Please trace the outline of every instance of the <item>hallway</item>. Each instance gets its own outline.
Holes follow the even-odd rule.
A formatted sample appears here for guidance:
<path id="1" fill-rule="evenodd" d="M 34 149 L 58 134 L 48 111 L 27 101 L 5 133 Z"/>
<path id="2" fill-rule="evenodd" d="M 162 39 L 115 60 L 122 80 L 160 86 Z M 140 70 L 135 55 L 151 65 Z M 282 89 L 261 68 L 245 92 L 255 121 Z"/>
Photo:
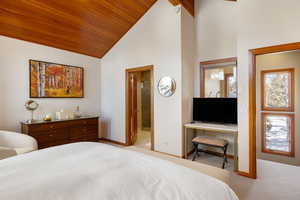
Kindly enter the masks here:
<path id="1" fill-rule="evenodd" d="M 141 147 L 146 149 L 150 149 L 151 147 L 150 135 L 150 131 L 146 130 L 138 130 L 137 139 L 137 140 L 134 145 L 134 146 L 139 147 Z"/>

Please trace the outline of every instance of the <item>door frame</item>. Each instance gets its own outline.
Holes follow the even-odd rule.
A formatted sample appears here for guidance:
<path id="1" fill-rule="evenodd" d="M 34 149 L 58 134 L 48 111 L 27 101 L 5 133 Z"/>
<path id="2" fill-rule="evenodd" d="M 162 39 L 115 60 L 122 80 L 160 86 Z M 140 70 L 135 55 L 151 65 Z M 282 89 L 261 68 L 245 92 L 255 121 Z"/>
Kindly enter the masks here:
<path id="1" fill-rule="evenodd" d="M 251 49 L 249 51 L 249 92 L 248 90 L 249 96 L 249 113 L 248 118 L 249 128 L 248 132 L 249 136 L 249 172 L 243 172 L 239 171 L 240 175 L 255 179 L 257 178 L 257 173 L 256 150 L 256 56 L 261 55 L 272 53 L 284 52 L 287 51 L 300 50 L 300 42 L 296 42 L 298 43 L 291 43 L 272 46 L 264 47 L 263 48 Z"/>
<path id="2" fill-rule="evenodd" d="M 139 72 L 150 71 L 151 89 L 151 125 L 150 134 L 151 150 L 155 151 L 154 150 L 154 76 L 153 72 L 154 66 L 152 65 L 148 65 L 150 66 L 145 66 L 133 68 L 127 68 L 126 70 L 125 97 L 125 116 L 126 136 L 126 144 L 127 146 L 131 145 L 130 138 L 130 119 L 129 112 L 130 108 L 129 99 L 129 84 L 130 73 L 135 72 Z"/>

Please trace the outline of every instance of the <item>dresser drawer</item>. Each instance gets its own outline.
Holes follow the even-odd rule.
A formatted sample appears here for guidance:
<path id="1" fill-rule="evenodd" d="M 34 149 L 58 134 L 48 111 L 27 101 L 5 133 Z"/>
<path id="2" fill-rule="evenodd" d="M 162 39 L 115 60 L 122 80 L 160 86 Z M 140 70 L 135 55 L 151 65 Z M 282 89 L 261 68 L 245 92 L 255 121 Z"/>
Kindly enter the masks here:
<path id="1" fill-rule="evenodd" d="M 68 140 L 69 138 L 69 134 L 67 129 L 54 129 L 56 130 L 51 130 L 44 132 L 40 132 L 39 134 L 35 134 L 34 136 L 37 140 L 39 144 L 49 143 L 61 140 Z"/>
<path id="2" fill-rule="evenodd" d="M 87 131 L 87 127 L 82 127 L 76 126 L 78 127 L 74 127 L 70 128 L 70 139 L 77 139 L 84 138 L 84 135 L 85 137 Z"/>
<path id="3" fill-rule="evenodd" d="M 85 125 L 97 125 L 98 123 L 98 118 L 94 118 L 90 119 L 84 119 L 76 120 L 72 121 L 72 125 L 76 126 Z"/>
<path id="4" fill-rule="evenodd" d="M 94 134 L 98 135 L 98 126 L 92 125 L 91 125 L 87 127 L 86 135 L 87 133 L 87 135 Z"/>
<path id="5" fill-rule="evenodd" d="M 96 117 L 94 118 L 81 119 L 77 119 L 62 121 L 56 121 L 40 123 L 34 123 L 30 124 L 26 123 L 22 123 L 22 132 L 29 135 L 33 137 L 38 141 L 38 145 L 39 149 L 45 148 L 53 146 L 65 144 L 69 143 L 78 142 L 92 141 L 94 142 L 98 140 L 98 118 Z"/>
<path id="6" fill-rule="evenodd" d="M 39 133 L 39 132 L 43 132 L 56 129 L 60 129 L 68 127 L 68 124 L 62 122 L 60 123 L 56 123 L 42 124 L 38 124 L 32 125 L 29 127 L 28 128 L 29 132 L 34 133 L 40 134 Z"/>
<path id="7" fill-rule="evenodd" d="M 97 134 L 98 132 L 98 127 L 94 125 L 88 125 L 84 126 L 78 126 L 70 128 L 70 139 L 85 138 L 86 135 Z"/>
<path id="8" fill-rule="evenodd" d="M 99 139 L 98 138 L 98 134 L 97 133 L 94 133 L 86 135 L 86 138 L 88 141 L 93 140 Z"/>

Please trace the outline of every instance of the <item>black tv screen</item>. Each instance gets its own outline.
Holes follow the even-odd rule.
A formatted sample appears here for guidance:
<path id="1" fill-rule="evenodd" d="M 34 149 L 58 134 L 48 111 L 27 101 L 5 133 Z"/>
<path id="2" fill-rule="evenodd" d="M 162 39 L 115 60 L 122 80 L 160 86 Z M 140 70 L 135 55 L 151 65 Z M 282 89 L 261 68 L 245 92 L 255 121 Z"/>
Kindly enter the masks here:
<path id="1" fill-rule="evenodd" d="M 193 121 L 209 122 L 222 123 L 237 124 L 237 98 L 194 98 L 193 101 Z"/>

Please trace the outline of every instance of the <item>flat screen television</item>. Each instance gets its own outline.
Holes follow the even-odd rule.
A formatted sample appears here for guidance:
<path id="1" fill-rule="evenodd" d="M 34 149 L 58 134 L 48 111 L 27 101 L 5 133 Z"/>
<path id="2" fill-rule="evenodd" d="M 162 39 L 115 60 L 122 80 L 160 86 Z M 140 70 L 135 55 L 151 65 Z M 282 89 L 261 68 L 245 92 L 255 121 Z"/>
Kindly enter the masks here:
<path id="1" fill-rule="evenodd" d="M 218 123 L 237 124 L 237 98 L 194 98 L 193 101 L 193 121 L 195 122 L 199 121 L 204 122 Z"/>

